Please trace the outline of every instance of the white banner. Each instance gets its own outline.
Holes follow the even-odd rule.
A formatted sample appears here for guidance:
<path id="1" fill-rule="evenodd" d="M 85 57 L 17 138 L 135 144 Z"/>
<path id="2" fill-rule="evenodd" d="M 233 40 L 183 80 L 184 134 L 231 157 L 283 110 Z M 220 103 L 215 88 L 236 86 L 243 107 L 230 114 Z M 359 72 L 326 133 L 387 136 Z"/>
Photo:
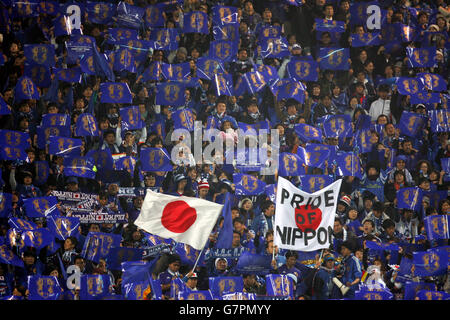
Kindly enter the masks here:
<path id="1" fill-rule="evenodd" d="M 274 244 L 280 248 L 298 251 L 312 251 L 329 247 L 332 242 L 332 235 L 335 215 L 342 179 L 336 181 L 325 188 L 310 194 L 299 189 L 286 179 L 279 177 L 277 189 L 274 234 Z"/>

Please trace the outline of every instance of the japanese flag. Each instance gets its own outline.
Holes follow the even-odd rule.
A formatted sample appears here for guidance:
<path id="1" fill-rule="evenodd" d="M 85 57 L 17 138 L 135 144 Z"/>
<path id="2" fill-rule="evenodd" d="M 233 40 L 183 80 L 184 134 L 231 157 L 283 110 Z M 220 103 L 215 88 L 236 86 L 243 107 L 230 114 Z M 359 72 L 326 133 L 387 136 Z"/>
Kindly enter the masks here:
<path id="1" fill-rule="evenodd" d="M 223 206 L 209 201 L 197 198 L 182 196 L 173 196 L 154 192 L 148 189 L 139 215 L 134 224 L 147 232 L 166 238 L 170 238 L 178 242 L 185 243 L 198 250 L 202 250 L 218 218 Z"/>

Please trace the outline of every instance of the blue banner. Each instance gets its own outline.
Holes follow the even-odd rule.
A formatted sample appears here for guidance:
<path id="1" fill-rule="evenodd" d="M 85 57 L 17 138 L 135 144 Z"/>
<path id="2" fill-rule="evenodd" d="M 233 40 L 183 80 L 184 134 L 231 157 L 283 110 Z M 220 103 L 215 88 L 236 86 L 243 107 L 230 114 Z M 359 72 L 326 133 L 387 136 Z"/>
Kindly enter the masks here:
<path id="1" fill-rule="evenodd" d="M 427 234 L 427 240 L 449 239 L 449 215 L 432 215 L 424 218 L 425 229 Z"/>
<path id="2" fill-rule="evenodd" d="M 422 130 L 427 123 L 427 118 L 417 113 L 404 111 L 402 112 L 400 120 L 397 127 L 400 129 L 401 134 L 411 137 L 416 137 Z"/>
<path id="3" fill-rule="evenodd" d="M 138 6 L 132 5 L 121 1 L 117 6 L 117 11 L 115 17 L 118 25 L 126 28 L 139 29 L 142 24 L 145 12 L 145 9 Z"/>
<path id="4" fill-rule="evenodd" d="M 129 85 L 125 83 L 115 82 L 117 83 L 110 82 L 100 83 L 101 100 L 100 98 L 100 103 L 132 103 L 132 97 L 131 92 L 128 86 Z"/>
<path id="5" fill-rule="evenodd" d="M 402 188 L 398 190 L 396 194 L 397 202 L 397 208 L 401 209 L 405 209 L 417 211 L 422 207 L 422 202 L 423 192 L 420 188 L 416 187 L 411 187 L 407 188 Z"/>
<path id="6" fill-rule="evenodd" d="M 239 30 L 238 25 L 234 24 L 230 24 L 228 25 L 215 25 L 214 24 L 212 33 L 213 31 L 214 40 L 226 40 L 231 42 L 235 42 L 239 40 Z"/>
<path id="7" fill-rule="evenodd" d="M 13 228 L 17 229 L 21 231 L 32 231 L 38 229 L 37 225 L 34 222 L 19 218 L 11 218 L 8 220 L 8 224 Z"/>
<path id="8" fill-rule="evenodd" d="M 74 67 L 76 68 L 72 68 L 66 69 L 58 68 L 54 70 L 55 77 L 60 81 L 71 83 L 80 83 L 81 81 L 81 75 L 82 71 L 80 67 Z"/>
<path id="9" fill-rule="evenodd" d="M 443 92 L 447 91 L 447 85 L 444 79 L 441 75 L 437 74 L 429 73 L 418 73 L 417 75 L 419 78 L 423 83 L 426 88 L 426 89 L 434 91 Z"/>
<path id="10" fill-rule="evenodd" d="M 32 247 L 38 249 L 36 250 L 40 250 L 50 244 L 51 244 L 54 239 L 54 235 L 46 228 L 38 228 L 40 229 L 27 231 L 22 233 L 22 238 L 23 242 L 26 247 Z"/>
<path id="11" fill-rule="evenodd" d="M 27 65 L 24 70 L 24 76 L 29 77 L 37 87 L 42 88 L 47 88 L 51 86 L 51 75 L 49 67 L 42 65 L 33 64 L 31 65 Z"/>
<path id="12" fill-rule="evenodd" d="M 433 133 L 442 132 L 446 132 L 450 131 L 450 112 L 446 109 L 441 109 L 439 110 L 432 110 L 428 111 L 428 115 L 430 119 L 430 126 L 431 130 Z"/>
<path id="13" fill-rule="evenodd" d="M 122 157 L 114 161 L 115 165 L 115 170 L 119 170 L 117 171 L 123 170 L 129 172 L 132 177 L 134 174 L 136 163 L 136 159 L 130 156 L 125 156 L 127 157 Z"/>
<path id="14" fill-rule="evenodd" d="M 120 247 L 121 239 L 121 235 L 111 234 L 99 232 L 89 232 L 86 238 L 83 249 L 81 255 L 86 259 L 98 263 L 100 258 L 106 258 L 113 247 Z"/>
<path id="15" fill-rule="evenodd" d="M 109 290 L 111 283 L 111 279 L 108 274 L 102 275 L 94 275 L 86 274 L 81 276 L 81 285 L 79 295 L 80 293 L 80 300 L 97 300 L 109 294 Z"/>
<path id="16" fill-rule="evenodd" d="M 186 63 L 175 64 L 171 64 L 163 63 L 162 66 L 162 73 L 163 77 L 167 80 L 182 81 L 186 79 L 190 76 L 190 65 L 187 61 Z"/>
<path id="17" fill-rule="evenodd" d="M 266 287 L 267 295 L 272 296 L 289 296 L 293 299 L 293 283 L 291 279 L 287 275 L 275 274 L 270 274 L 265 276 L 266 283 Z"/>
<path id="18" fill-rule="evenodd" d="M 351 43 L 352 47 L 360 47 L 373 46 L 377 46 L 381 44 L 382 43 L 381 32 L 372 32 L 374 33 L 353 34 L 351 36 Z"/>
<path id="19" fill-rule="evenodd" d="M 383 288 L 385 289 L 376 290 L 372 290 L 362 289 L 355 292 L 355 299 L 358 300 L 391 300 L 393 299 L 393 295 L 388 288 Z"/>
<path id="20" fill-rule="evenodd" d="M 112 22 L 112 18 L 116 15 L 116 7 L 113 3 L 103 2 L 91 2 L 87 1 L 85 5 L 86 5 L 86 11 L 88 16 L 88 20 L 93 23 L 97 24 L 106 25 L 110 24 Z"/>
<path id="21" fill-rule="evenodd" d="M 276 87 L 277 91 L 276 92 L 276 96 L 277 100 L 285 99 L 289 99 L 291 98 L 299 102 L 300 103 L 304 103 L 305 99 L 305 94 L 306 88 L 298 81 L 293 80 L 289 79 L 288 81 L 284 81 L 281 85 Z"/>
<path id="22" fill-rule="evenodd" d="M 51 276 L 40 276 L 37 275 L 33 276 L 28 276 L 28 287 L 29 293 L 28 300 L 57 300 L 59 296 L 63 291 L 63 289 L 60 284 L 57 277 Z"/>
<path id="23" fill-rule="evenodd" d="M 212 23 L 217 26 L 222 26 L 232 24 L 239 24 L 238 12 L 238 8 L 229 6 L 227 6 L 216 5 L 212 7 Z"/>
<path id="24" fill-rule="evenodd" d="M 99 136 L 99 131 L 96 119 L 92 114 L 88 113 L 83 113 L 78 116 L 75 128 L 75 136 L 79 137 L 92 136 Z"/>
<path id="25" fill-rule="evenodd" d="M 193 114 L 191 110 L 187 108 L 188 109 L 184 109 L 178 110 L 172 113 L 172 117 L 174 125 L 174 129 L 185 129 L 191 132 L 194 131 L 194 118 Z"/>
<path id="26" fill-rule="evenodd" d="M 152 32 L 149 39 L 154 41 L 154 49 L 159 50 L 170 51 L 178 49 L 179 45 L 180 36 L 177 29 L 173 28 L 167 29 L 163 28 L 156 31 L 157 32 Z"/>
<path id="27" fill-rule="evenodd" d="M 24 206 L 27 216 L 31 218 L 40 218 L 45 217 L 49 215 L 56 216 L 60 216 L 60 212 L 56 206 L 57 202 L 57 198 L 53 196 L 48 196 L 46 197 L 34 198 L 30 198 L 24 199 Z"/>
<path id="28" fill-rule="evenodd" d="M 221 74 L 225 73 L 225 69 L 221 61 L 219 60 L 208 57 L 199 57 L 196 63 L 197 69 L 197 77 L 201 79 L 213 80 L 215 74 Z"/>
<path id="29" fill-rule="evenodd" d="M 444 291 L 435 291 L 421 290 L 416 293 L 416 298 L 417 296 L 418 300 L 450 300 L 450 294 L 449 294 Z"/>
<path id="30" fill-rule="evenodd" d="M 328 138 L 351 137 L 353 136 L 352 121 L 350 115 L 336 115 L 332 116 L 325 116 L 323 124 L 323 132 L 324 136 Z"/>
<path id="31" fill-rule="evenodd" d="M 448 255 L 446 251 L 437 249 L 440 247 L 438 247 L 421 252 L 413 252 L 413 262 L 415 266 L 414 275 L 423 277 L 432 276 L 444 275 L 447 271 L 448 259 Z"/>
<path id="32" fill-rule="evenodd" d="M 145 14 L 144 18 L 145 26 L 148 28 L 159 27 L 163 27 L 165 23 L 165 20 L 163 15 L 164 11 L 164 5 L 160 3 L 161 4 L 151 5 L 145 7 Z"/>
<path id="33" fill-rule="evenodd" d="M 418 93 L 411 95 L 410 103 L 413 104 L 425 104 L 427 108 L 433 104 L 435 103 L 439 103 L 441 102 L 440 93 L 438 92 L 418 92 Z"/>
<path id="34" fill-rule="evenodd" d="M 326 187 L 333 182 L 332 178 L 326 175 L 307 175 L 303 176 L 300 176 L 301 186 L 302 184 L 302 190 L 309 193 L 313 193 L 322 189 Z"/>
<path id="35" fill-rule="evenodd" d="M 304 148 L 300 146 L 297 149 L 297 154 L 305 165 L 309 167 L 314 167 L 318 168 L 325 169 L 325 163 L 329 158 L 330 154 L 330 150 L 315 150 L 315 148 L 309 147 L 308 146 Z"/>
<path id="36" fill-rule="evenodd" d="M 233 87 L 232 76 L 229 74 L 215 74 L 214 77 L 214 81 L 213 85 L 217 96 L 225 95 L 228 96 L 233 96 L 234 92 Z"/>
<path id="37" fill-rule="evenodd" d="M 236 195 L 259 195 L 264 193 L 265 189 L 266 183 L 260 180 L 256 177 L 251 175 L 238 173 L 234 173 L 233 176 L 233 181 L 236 187 L 235 191 Z"/>
<path id="38" fill-rule="evenodd" d="M 295 132 L 301 140 L 305 142 L 312 141 L 317 141 L 322 142 L 322 133 L 321 129 L 307 124 L 299 123 L 301 124 L 295 124 L 294 126 L 294 130 Z"/>
<path id="39" fill-rule="evenodd" d="M 55 67 L 55 50 L 53 45 L 49 44 L 24 44 L 24 55 L 26 59 L 26 65 L 42 65 L 48 67 Z"/>
<path id="40" fill-rule="evenodd" d="M 358 155 L 351 152 L 346 152 L 344 153 L 340 153 L 335 157 L 336 165 L 337 175 L 342 176 L 353 176 L 361 179 L 363 170 L 362 168 L 361 161 Z"/>
<path id="41" fill-rule="evenodd" d="M 94 168 L 94 159 L 84 156 L 78 156 L 73 157 L 64 157 L 64 169 L 63 171 L 65 176 L 73 176 L 87 178 L 91 179 L 95 179 L 96 174 L 96 170 Z"/>
<path id="42" fill-rule="evenodd" d="M 135 261 L 142 260 L 143 258 L 144 249 L 131 248 L 123 247 L 114 247 L 109 250 L 108 256 L 107 254 L 106 260 L 108 264 L 108 270 L 114 270 L 121 271 L 121 267 L 123 262 L 131 261 Z"/>
<path id="43" fill-rule="evenodd" d="M 168 82 L 166 83 L 158 83 L 156 87 L 156 104 L 170 106 L 174 107 L 183 106 L 185 103 L 185 85 L 181 83 L 173 82 Z"/>
<path id="44" fill-rule="evenodd" d="M 358 148 L 360 153 L 366 153 L 371 152 L 373 146 L 375 142 L 374 138 L 370 129 L 366 129 L 368 130 L 361 130 L 356 132 L 355 143 L 356 147 Z"/>
<path id="45" fill-rule="evenodd" d="M 39 91 L 38 93 L 37 87 L 30 77 L 25 76 L 21 76 L 18 80 L 15 87 L 15 93 L 14 97 L 16 102 L 19 102 L 23 100 L 28 100 L 32 99 L 39 100 L 40 96 Z"/>
<path id="46" fill-rule="evenodd" d="M 158 148 L 143 148 L 140 155 L 141 167 L 143 171 L 172 171 L 173 169 L 170 156 L 168 152 L 164 149 Z"/>
<path id="47" fill-rule="evenodd" d="M 262 276 L 269 274 L 272 268 L 271 263 L 272 259 L 271 255 L 250 253 L 250 251 L 245 251 L 239 258 L 236 267 L 236 271 L 242 274 L 254 274 Z"/>
<path id="48" fill-rule="evenodd" d="M 432 283 L 424 282 L 418 282 L 408 281 L 405 283 L 404 296 L 403 300 L 415 300 L 417 292 L 424 290 L 435 291 L 436 289 L 436 284 Z"/>
<path id="49" fill-rule="evenodd" d="M 350 67 L 349 58 L 350 60 L 350 53 L 348 48 L 320 48 L 317 61 L 319 62 L 319 66 L 321 70 L 348 70 Z"/>
<path id="50" fill-rule="evenodd" d="M 317 81 L 319 76 L 318 72 L 319 68 L 319 64 L 313 60 L 291 60 L 287 65 L 287 73 L 289 78 L 293 78 L 297 80 L 312 81 Z"/>
<path id="51" fill-rule="evenodd" d="M 258 42 L 258 49 L 260 50 L 260 54 L 262 58 L 274 58 L 281 59 L 290 55 L 289 46 L 287 40 L 283 37 L 279 37 L 277 38 L 264 38 Z"/>
<path id="52" fill-rule="evenodd" d="M 137 64 L 134 58 L 133 52 L 129 49 L 126 47 L 122 47 L 115 51 L 115 52 L 113 56 L 113 70 L 118 72 L 127 71 L 131 73 L 136 73 L 136 66 Z"/>
<path id="53" fill-rule="evenodd" d="M 279 163 L 279 169 L 278 173 L 279 175 L 284 177 L 291 176 L 297 176 L 304 175 L 305 173 L 305 169 L 303 165 L 304 164 L 302 160 L 298 155 L 290 153 L 282 153 L 280 154 Z"/>
<path id="54" fill-rule="evenodd" d="M 424 68 L 433 67 L 437 63 L 436 52 L 436 47 L 430 47 L 412 48 L 406 47 L 406 54 L 408 58 L 408 66 L 412 68 Z"/>
<path id="55" fill-rule="evenodd" d="M 237 43 L 230 42 L 229 40 L 215 40 L 217 41 L 212 41 L 210 44 L 209 56 L 214 59 L 217 59 L 224 62 L 229 62 L 236 58 L 237 50 Z"/>
<path id="56" fill-rule="evenodd" d="M 147 81 L 155 80 L 157 81 L 161 79 L 162 77 L 162 62 L 156 61 L 155 61 L 150 64 L 148 68 L 145 69 L 142 75 L 143 76 L 142 80 L 146 82 Z"/>
<path id="57" fill-rule="evenodd" d="M 189 289 L 184 291 L 180 292 L 180 296 L 179 299 L 182 300 L 214 300 L 213 294 L 210 290 L 206 290 L 190 291 Z"/>
<path id="58" fill-rule="evenodd" d="M 123 132 L 125 132 L 129 130 L 133 130 L 142 129 L 145 125 L 144 121 L 141 118 L 141 114 L 138 106 L 129 106 L 131 107 L 120 108 L 119 113 L 120 113 L 121 121 L 121 127 Z"/>
<path id="59" fill-rule="evenodd" d="M 113 168 L 113 163 L 114 163 L 111 152 L 108 147 L 107 149 L 101 150 L 90 150 L 86 155 L 86 157 L 92 158 L 94 162 L 94 163 L 98 170 L 105 170 L 103 169 L 112 170 Z"/>
<path id="60" fill-rule="evenodd" d="M 183 33 L 196 33 L 209 34 L 209 28 L 208 24 L 209 18 L 207 14 L 201 11 L 192 11 L 184 14 Z"/>
<path id="61" fill-rule="evenodd" d="M 75 217 L 58 217 L 52 216 L 47 218 L 47 226 L 49 230 L 53 233 L 56 238 L 63 241 L 69 237 L 80 235 L 79 234 L 80 219 Z"/>
<path id="62" fill-rule="evenodd" d="M 11 213 L 12 207 L 12 194 L 8 193 L 0 192 L 0 218 L 8 218 L 9 214 Z"/>
<path id="63" fill-rule="evenodd" d="M 6 244 L 4 245 L 0 245 L 0 262 L 6 264 L 8 264 L 22 268 L 24 268 L 24 264 L 22 259 L 13 253 L 13 251 L 8 248 Z"/>
<path id="64" fill-rule="evenodd" d="M 419 80 L 415 78 L 399 77 L 396 83 L 398 92 L 403 95 L 414 95 L 421 92 L 425 93 L 424 90 L 424 85 Z"/>
<path id="65" fill-rule="evenodd" d="M 226 277 L 209 277 L 209 287 L 212 293 L 215 298 L 220 298 L 224 292 L 230 292 L 228 293 L 237 292 L 242 292 L 243 288 L 243 281 L 242 277 L 233 277 L 230 276 Z"/>

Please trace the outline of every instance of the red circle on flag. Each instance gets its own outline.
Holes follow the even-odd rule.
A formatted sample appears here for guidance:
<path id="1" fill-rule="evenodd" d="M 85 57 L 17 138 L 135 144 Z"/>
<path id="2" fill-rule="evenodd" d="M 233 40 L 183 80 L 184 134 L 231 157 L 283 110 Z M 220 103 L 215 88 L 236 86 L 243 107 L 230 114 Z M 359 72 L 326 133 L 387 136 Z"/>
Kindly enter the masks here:
<path id="1" fill-rule="evenodd" d="M 309 205 L 304 205 L 295 209 L 295 221 L 298 228 L 303 231 L 307 229 L 311 229 L 316 230 L 320 224 L 322 220 L 322 211 L 318 208 L 313 207 Z"/>
<path id="2" fill-rule="evenodd" d="M 162 215 L 161 220 L 162 225 L 168 230 L 175 233 L 182 233 L 188 230 L 195 222 L 197 217 L 197 213 L 195 209 L 188 205 L 185 201 L 178 200 L 169 203 L 164 207 Z"/>

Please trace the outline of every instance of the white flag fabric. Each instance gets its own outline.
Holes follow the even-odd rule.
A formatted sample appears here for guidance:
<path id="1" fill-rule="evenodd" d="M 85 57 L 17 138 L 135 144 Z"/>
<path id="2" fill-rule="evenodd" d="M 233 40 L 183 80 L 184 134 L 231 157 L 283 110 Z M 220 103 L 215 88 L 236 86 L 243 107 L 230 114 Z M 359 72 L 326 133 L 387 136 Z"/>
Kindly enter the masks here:
<path id="1" fill-rule="evenodd" d="M 332 242 L 332 235 L 336 210 L 342 179 L 338 180 L 324 188 L 311 194 L 303 191 L 295 186 L 289 181 L 279 176 L 277 186 L 274 237 L 274 244 L 280 248 L 298 251 L 312 251 L 329 247 Z"/>
<path id="2" fill-rule="evenodd" d="M 217 204 L 213 202 L 197 198 L 182 196 L 175 196 L 154 192 L 148 189 L 139 215 L 135 221 L 134 224 L 147 232 L 166 238 L 170 238 L 178 242 L 187 244 L 198 250 L 202 250 L 221 212 L 223 205 Z"/>

